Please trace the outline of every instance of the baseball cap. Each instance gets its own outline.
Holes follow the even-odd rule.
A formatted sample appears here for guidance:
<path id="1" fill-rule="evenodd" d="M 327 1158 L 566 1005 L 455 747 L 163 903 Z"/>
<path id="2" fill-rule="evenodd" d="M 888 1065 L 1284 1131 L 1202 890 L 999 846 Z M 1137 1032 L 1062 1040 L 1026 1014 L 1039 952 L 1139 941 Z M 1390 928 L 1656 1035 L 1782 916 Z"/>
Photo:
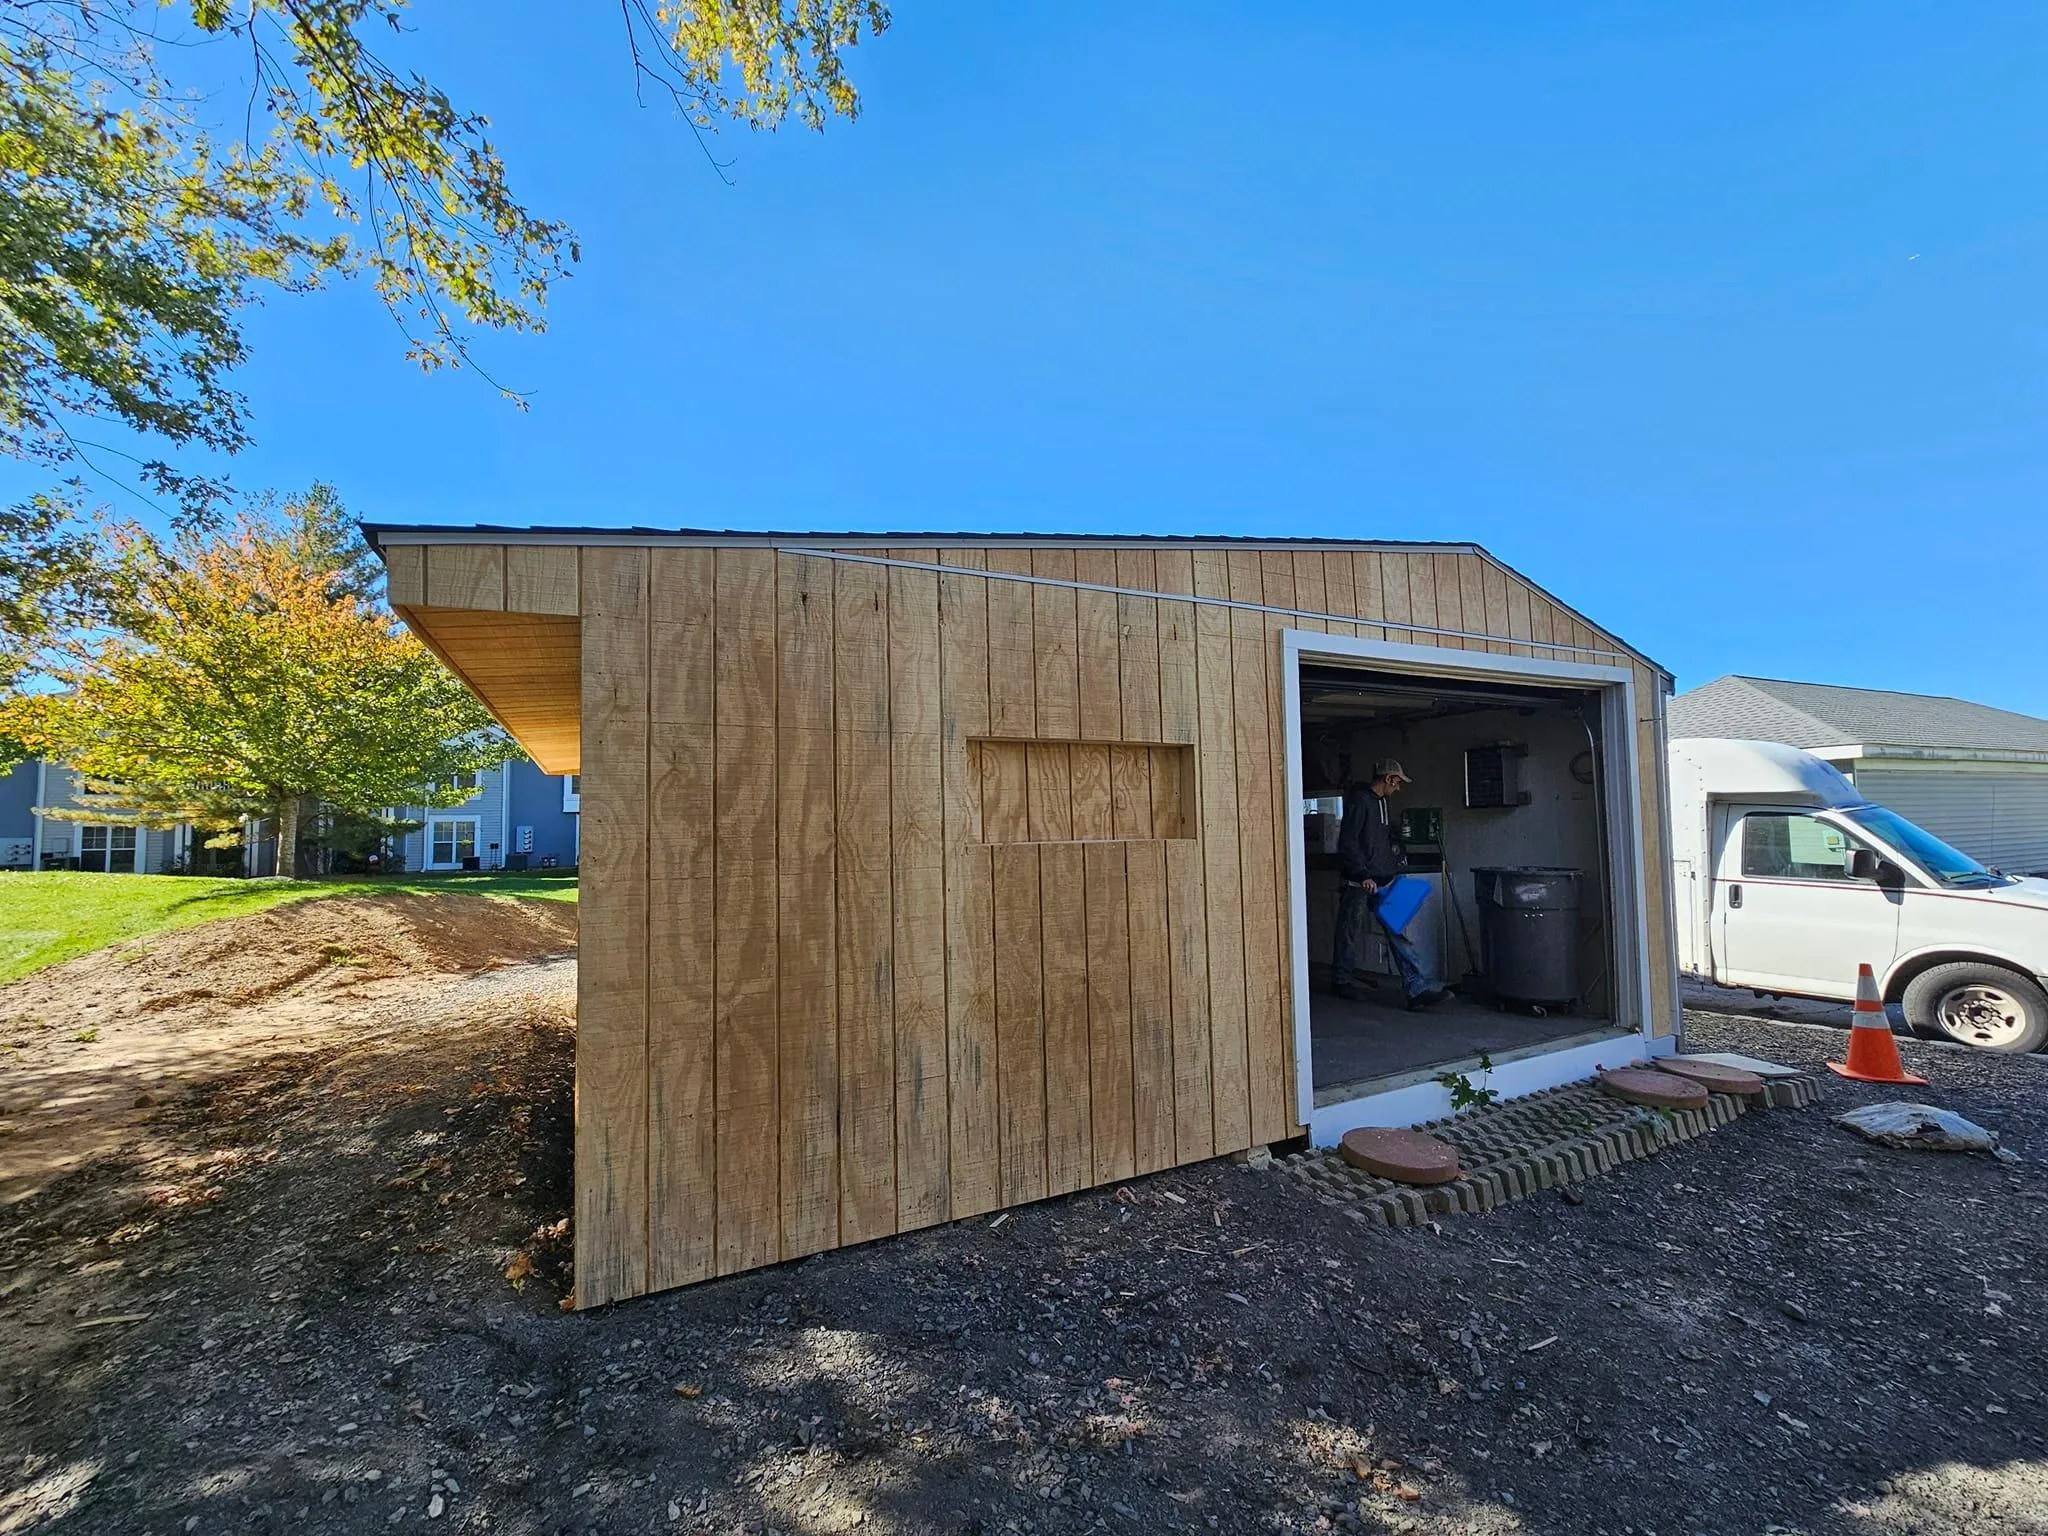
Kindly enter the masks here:
<path id="1" fill-rule="evenodd" d="M 1412 782 L 1399 761 L 1392 759 L 1384 759 L 1374 765 L 1373 778 L 1393 777 L 1403 783 Z"/>

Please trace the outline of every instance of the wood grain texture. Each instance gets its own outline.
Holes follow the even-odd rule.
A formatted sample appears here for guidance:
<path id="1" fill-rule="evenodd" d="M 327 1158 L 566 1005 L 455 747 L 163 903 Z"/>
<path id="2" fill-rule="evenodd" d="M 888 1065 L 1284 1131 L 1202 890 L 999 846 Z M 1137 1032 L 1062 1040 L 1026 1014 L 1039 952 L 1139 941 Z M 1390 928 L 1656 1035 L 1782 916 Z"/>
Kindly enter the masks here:
<path id="1" fill-rule="evenodd" d="M 1384 566 L 1380 553 L 1360 550 L 1352 556 L 1357 610 L 1361 618 L 1373 622 L 1360 625 L 1360 637 L 1375 639 L 1389 638 L 1385 627 L 1386 611 L 1384 588 Z"/>
<path id="2" fill-rule="evenodd" d="M 425 547 L 418 545 L 393 545 L 381 550 L 386 572 L 386 599 L 394 609 L 424 605 L 426 599 L 425 574 Z"/>
<path id="3" fill-rule="evenodd" d="M 1273 772 L 1275 746 L 1270 695 L 1277 673 L 1277 643 L 1269 627 L 1272 617 L 1237 609 L 1231 614 L 1233 635 L 1233 715 L 1238 783 L 1247 1032 L 1247 1077 L 1250 1141 L 1279 1139 L 1286 1022 L 1280 1015 L 1280 894 L 1275 882 L 1279 851 Z M 1231 597 L 1239 602 L 1260 602 L 1265 574 L 1258 556 L 1234 551 L 1230 558 Z"/>
<path id="4" fill-rule="evenodd" d="M 777 653 L 776 556 L 763 549 L 721 549 L 716 553 L 714 675 L 716 713 L 714 819 L 717 944 L 714 964 L 717 1137 L 717 1269 L 723 1275 L 775 1262 L 781 1257 L 779 1042 L 778 796 L 762 790 L 777 783 Z"/>
<path id="5" fill-rule="evenodd" d="M 434 545 L 425 547 L 427 606 L 500 611 L 505 608 L 505 551 L 503 545 Z M 644 577 L 645 552 L 640 555 Z"/>
<path id="6" fill-rule="evenodd" d="M 978 805 L 981 786 L 971 780 L 970 743 L 991 729 L 989 582 L 981 574 L 939 576 L 942 762 L 944 805 L 946 1009 L 949 1058 L 949 1171 L 953 1219 L 991 1211 L 1001 1203 L 999 1084 L 1000 1075 L 994 973 L 993 850 L 983 844 Z M 986 561 L 981 551 L 945 551 L 941 562 L 974 569 Z"/>
<path id="7" fill-rule="evenodd" d="M 944 571 L 778 553 L 766 548 L 447 546 L 461 553 L 435 577 L 432 549 L 390 554 L 394 587 L 486 606 L 408 605 L 406 619 L 504 699 L 542 694 L 567 657 L 571 745 L 586 761 L 576 1192 L 578 1303 L 589 1305 L 1169 1167 L 1295 1132 L 1283 631 L 1292 628 L 1457 646 L 1460 628 L 1525 654 L 1609 641 L 1533 587 L 1479 557 L 1410 549 L 977 548 L 888 552 Z M 1671 965 L 1652 666 L 1637 667 L 1652 974 Z M 1676 1026 L 1660 987 L 1652 1027 Z"/>
<path id="8" fill-rule="evenodd" d="M 893 924 L 889 571 L 878 565 L 844 563 L 833 571 L 833 691 L 836 807 L 834 872 L 837 931 L 839 1242 L 867 1241 L 897 1230 L 896 1153 L 895 973 Z"/>
<path id="9" fill-rule="evenodd" d="M 1173 1044 L 1174 1157 L 1184 1163 L 1214 1155 L 1215 1133 L 1204 847 L 1197 840 L 1169 842 L 1163 850 L 1165 871 L 1164 924 L 1168 964 L 1170 1031 Z M 1162 737 L 1176 741 L 1195 741 L 1199 729 L 1196 620 L 1194 604 L 1184 601 L 1161 601 L 1157 618 Z M 1162 592 L 1184 594 L 1193 592 L 1193 562 L 1190 552 L 1175 550 L 1158 554 L 1157 579 Z M 1200 808 L 1206 794 L 1199 777 L 1192 803 Z"/>
<path id="10" fill-rule="evenodd" d="M 649 986 L 648 1064 L 650 1288 L 660 1290 L 716 1274 L 716 1114 L 715 958 L 717 943 L 714 835 L 710 812 L 715 796 L 715 554 L 711 549 L 650 550 L 648 839 L 650 872 L 647 946 Z"/>
<path id="11" fill-rule="evenodd" d="M 1040 849 L 1040 894 L 1044 1012 L 1046 1186 L 1050 1195 L 1070 1192 L 1093 1184 L 1092 1059 L 1088 973 L 1089 942 L 1085 848 L 1070 841 Z"/>
<path id="12" fill-rule="evenodd" d="M 889 570 L 889 672 L 894 999 L 897 1227 L 904 1231 L 946 1220 L 950 1214 L 949 1055 L 947 1045 L 946 980 L 945 805 L 943 785 L 938 576 L 922 570 Z M 894 557 L 936 563 L 936 550 L 891 550 Z"/>
<path id="13" fill-rule="evenodd" d="M 1433 557 L 1434 571 L 1434 591 L 1439 625 L 1446 630 L 1461 631 L 1466 628 L 1459 573 L 1460 555 L 1437 555 Z M 1449 648 L 1467 649 L 1467 642 L 1459 636 L 1439 637 L 1439 643 Z"/>
<path id="14" fill-rule="evenodd" d="M 649 1280 L 648 1190 L 649 1020 L 648 991 L 648 552 L 619 548 L 589 562 L 585 570 L 582 719 L 586 742 L 580 859 L 589 885 L 579 909 L 575 1226 L 575 1297 L 586 1308 L 644 1292 Z"/>
<path id="15" fill-rule="evenodd" d="M 1250 1145 L 1250 1105 L 1246 1024 L 1244 898 L 1244 868 L 1240 861 L 1236 725 L 1232 696 L 1233 656 L 1230 609 L 1199 603 L 1195 611 L 1201 837 L 1206 916 L 1214 1153 L 1232 1151 Z M 1229 569 L 1223 551 L 1193 551 L 1193 580 L 1197 597 L 1229 597 Z"/>
<path id="16" fill-rule="evenodd" d="M 839 1241 L 838 1062 L 835 751 L 833 662 L 835 561 L 777 554 L 777 718 L 778 1042 L 781 1124 L 781 1256 L 790 1259 L 835 1246 Z"/>
<path id="17" fill-rule="evenodd" d="M 505 608 L 511 611 L 558 615 L 576 615 L 580 610 L 579 550 L 570 546 L 508 546 L 505 550 Z M 651 589 L 650 608 L 655 613 L 669 612 L 682 594 L 671 594 L 657 585 Z M 660 554 L 683 551 L 655 551 L 658 567 Z"/>

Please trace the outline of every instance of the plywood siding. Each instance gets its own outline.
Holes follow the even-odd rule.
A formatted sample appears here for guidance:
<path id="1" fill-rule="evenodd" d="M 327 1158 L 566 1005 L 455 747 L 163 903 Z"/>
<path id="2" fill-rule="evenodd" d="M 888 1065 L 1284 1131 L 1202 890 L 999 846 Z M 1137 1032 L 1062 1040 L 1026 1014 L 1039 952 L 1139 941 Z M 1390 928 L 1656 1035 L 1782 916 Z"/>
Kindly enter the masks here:
<path id="1" fill-rule="evenodd" d="M 573 549 L 462 545 L 391 551 L 391 598 L 429 640 L 481 655 L 492 624 L 555 626 L 579 680 L 584 862 L 576 1185 L 577 1301 L 587 1306 L 1127 1177 L 1296 1134 L 1280 633 L 1286 628 L 1571 659 L 1618 646 L 1485 556 L 1393 549 L 1252 550 L 1181 546 L 869 550 L 909 566 L 749 547 Z M 1652 977 L 1671 967 L 1654 670 L 1636 667 Z M 1670 1031 L 1668 987 L 1653 985 L 1654 1029 Z"/>

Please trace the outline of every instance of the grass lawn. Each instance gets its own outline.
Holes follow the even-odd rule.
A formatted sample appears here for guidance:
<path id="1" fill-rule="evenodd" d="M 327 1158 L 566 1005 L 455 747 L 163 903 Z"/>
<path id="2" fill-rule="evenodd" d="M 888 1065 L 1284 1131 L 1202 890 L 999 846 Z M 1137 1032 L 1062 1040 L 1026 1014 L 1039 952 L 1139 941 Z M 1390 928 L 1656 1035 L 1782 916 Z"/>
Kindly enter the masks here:
<path id="1" fill-rule="evenodd" d="M 574 902 L 579 892 L 574 874 L 498 874 L 404 875 L 287 881 L 59 872 L 0 874 L 0 984 L 112 943 L 216 919 L 245 915 L 289 902 L 342 895 L 376 895 L 397 892 L 539 898 Z"/>

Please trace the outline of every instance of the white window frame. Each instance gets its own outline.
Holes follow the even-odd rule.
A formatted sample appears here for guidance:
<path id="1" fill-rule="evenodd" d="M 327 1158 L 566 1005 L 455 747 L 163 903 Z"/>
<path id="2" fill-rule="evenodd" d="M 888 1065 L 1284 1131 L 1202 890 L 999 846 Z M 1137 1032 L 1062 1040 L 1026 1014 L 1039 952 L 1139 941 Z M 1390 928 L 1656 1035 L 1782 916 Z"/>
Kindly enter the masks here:
<path id="1" fill-rule="evenodd" d="M 481 859 L 483 852 L 481 833 L 481 816 L 476 814 L 443 815 L 430 812 L 424 830 L 425 842 L 422 868 L 426 870 L 462 870 L 460 852 L 455 853 L 451 862 L 437 862 L 434 857 L 435 827 L 443 824 L 468 823 L 471 828 L 472 855 Z M 451 838 L 452 846 L 459 849 L 459 839 Z"/>
<path id="2" fill-rule="evenodd" d="M 580 813 L 580 773 L 562 775 L 563 793 L 563 812 L 568 813 Z"/>
<path id="3" fill-rule="evenodd" d="M 132 840 L 130 848 L 133 858 L 128 873 L 143 873 L 142 860 L 146 845 L 139 824 L 81 823 L 76 830 L 75 854 L 81 870 L 85 868 L 84 861 L 87 851 L 86 840 L 94 832 L 105 834 L 106 848 L 97 851 L 103 855 L 102 868 L 92 872 L 113 873 L 112 860 L 116 832 L 126 832 Z"/>
<path id="4" fill-rule="evenodd" d="M 484 776 L 482 771 L 470 771 L 452 775 L 437 785 L 437 791 L 466 791 L 469 798 L 473 798 L 482 792 Z"/>
<path id="5" fill-rule="evenodd" d="M 1454 682 L 1523 679 L 1601 691 L 1606 845 L 1614 906 L 1615 976 L 1634 985 L 1617 985 L 1614 1032 L 1606 1038 L 1503 1062 L 1490 1072 L 1487 1084 L 1509 1099 L 1583 1079 L 1598 1070 L 1676 1051 L 1676 1036 L 1654 1037 L 1653 983 L 1645 938 L 1648 912 L 1636 700 L 1632 667 L 1475 652 L 1290 629 L 1282 633 L 1282 676 L 1286 757 L 1286 805 L 1299 806 L 1303 800 L 1300 677 L 1303 660 L 1357 663 Z M 1298 1122 L 1307 1126 L 1314 1145 L 1332 1145 L 1348 1130 L 1365 1125 L 1407 1127 L 1450 1116 L 1450 1089 L 1434 1080 L 1370 1092 L 1342 1103 L 1316 1106 L 1313 1081 L 1304 818 L 1291 814 L 1287 819 Z"/>

